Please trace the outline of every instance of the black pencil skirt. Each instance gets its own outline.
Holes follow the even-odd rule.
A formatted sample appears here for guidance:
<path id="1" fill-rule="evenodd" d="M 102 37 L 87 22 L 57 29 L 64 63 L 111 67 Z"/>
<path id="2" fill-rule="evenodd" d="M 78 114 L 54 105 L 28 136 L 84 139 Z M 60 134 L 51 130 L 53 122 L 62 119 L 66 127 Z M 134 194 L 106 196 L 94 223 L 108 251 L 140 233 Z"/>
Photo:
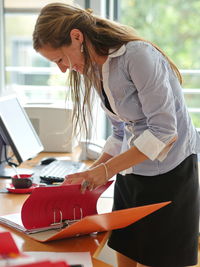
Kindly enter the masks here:
<path id="1" fill-rule="evenodd" d="M 195 265 L 197 264 L 198 248 L 199 222 L 199 189 L 197 155 L 191 155 L 174 169 L 164 174 L 153 176 L 143 176 L 131 174 L 124 176 L 118 174 L 115 185 L 113 210 L 117 210 L 150 204 L 171 200 L 172 203 L 149 215 L 135 223 L 125 228 L 112 231 L 108 244 L 112 248 L 122 254 L 142 264 L 154 267 L 177 267 Z"/>

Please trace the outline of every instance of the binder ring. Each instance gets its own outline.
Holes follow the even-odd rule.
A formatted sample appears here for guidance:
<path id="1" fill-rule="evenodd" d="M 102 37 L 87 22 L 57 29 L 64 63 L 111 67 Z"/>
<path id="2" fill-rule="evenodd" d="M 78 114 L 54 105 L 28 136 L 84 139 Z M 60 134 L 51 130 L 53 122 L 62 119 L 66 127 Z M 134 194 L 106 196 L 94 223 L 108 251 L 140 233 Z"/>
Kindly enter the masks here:
<path id="1" fill-rule="evenodd" d="M 60 217 L 60 221 L 58 222 L 56 222 L 56 215 L 57 211 L 55 209 L 53 212 L 53 223 L 50 225 L 55 225 L 60 224 L 62 226 L 63 219 L 63 215 L 61 210 L 59 210 Z"/>

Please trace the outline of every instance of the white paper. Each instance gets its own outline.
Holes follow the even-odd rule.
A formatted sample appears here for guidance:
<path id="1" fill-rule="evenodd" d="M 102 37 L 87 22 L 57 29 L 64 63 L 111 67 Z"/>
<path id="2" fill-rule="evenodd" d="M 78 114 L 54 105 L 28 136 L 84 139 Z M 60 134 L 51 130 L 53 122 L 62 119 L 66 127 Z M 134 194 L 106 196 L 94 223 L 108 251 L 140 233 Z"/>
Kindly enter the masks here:
<path id="1" fill-rule="evenodd" d="M 25 254 L 30 256 L 38 260 L 45 260 L 45 259 L 53 261 L 63 260 L 64 261 L 70 265 L 75 264 L 81 264 L 85 267 L 93 267 L 92 261 L 91 257 L 90 252 L 27 252 L 23 254 Z"/>

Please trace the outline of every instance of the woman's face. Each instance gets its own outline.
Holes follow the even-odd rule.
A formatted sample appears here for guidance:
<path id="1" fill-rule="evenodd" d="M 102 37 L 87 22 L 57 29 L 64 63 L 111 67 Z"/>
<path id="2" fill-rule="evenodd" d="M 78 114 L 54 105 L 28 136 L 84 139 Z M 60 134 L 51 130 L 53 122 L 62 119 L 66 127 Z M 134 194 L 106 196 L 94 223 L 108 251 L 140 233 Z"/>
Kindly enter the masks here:
<path id="1" fill-rule="evenodd" d="M 82 40 L 79 34 L 78 30 L 73 30 L 71 37 L 71 44 L 67 46 L 68 45 L 65 45 L 59 48 L 54 48 L 50 45 L 46 45 L 39 49 L 38 52 L 43 56 L 49 60 L 56 63 L 62 72 L 66 72 L 67 69 L 72 69 L 82 74 L 83 74 L 84 66 L 84 57 L 82 51 L 81 53 L 81 48 Z"/>
<path id="2" fill-rule="evenodd" d="M 38 50 L 39 53 L 50 61 L 55 62 L 63 73 L 68 69 L 72 69 L 82 74 L 84 69 L 84 57 L 82 52 L 81 54 L 80 48 L 78 49 L 71 44 L 72 45 L 67 46 L 63 46 L 60 48 L 56 48 L 58 49 L 53 48 L 49 45 L 46 45 L 42 48 Z"/>
<path id="3" fill-rule="evenodd" d="M 81 46 L 84 40 L 83 39 L 83 34 L 77 29 L 73 29 L 70 34 L 71 40 L 71 44 L 69 45 L 65 45 L 59 48 L 54 48 L 50 45 L 45 45 L 37 51 L 43 56 L 49 60 L 56 63 L 62 72 L 66 72 L 67 69 L 72 69 L 82 74 L 84 73 L 84 68 L 85 64 L 84 55 L 82 51 L 81 53 Z M 99 56 L 95 53 L 95 49 L 91 48 L 93 49 L 89 49 L 92 51 L 90 56 L 93 62 L 98 64 L 99 65 L 103 65 L 107 58 L 107 56 Z M 91 45 L 90 48 L 92 47 Z"/>

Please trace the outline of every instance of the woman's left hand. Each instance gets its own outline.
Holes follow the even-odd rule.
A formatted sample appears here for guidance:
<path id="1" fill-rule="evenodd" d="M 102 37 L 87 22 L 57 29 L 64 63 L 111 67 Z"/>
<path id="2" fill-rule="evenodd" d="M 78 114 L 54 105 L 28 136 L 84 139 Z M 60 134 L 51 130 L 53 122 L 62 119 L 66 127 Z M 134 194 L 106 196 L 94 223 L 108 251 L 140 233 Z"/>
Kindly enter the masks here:
<path id="1" fill-rule="evenodd" d="M 73 184 L 77 184 L 81 183 L 82 187 L 81 186 L 81 190 L 83 193 L 86 189 L 91 190 L 92 190 L 98 187 L 99 186 L 104 185 L 108 180 L 107 173 L 105 172 L 105 168 L 103 164 L 101 164 L 91 169 L 81 172 L 68 175 L 66 177 L 62 185 Z"/>

